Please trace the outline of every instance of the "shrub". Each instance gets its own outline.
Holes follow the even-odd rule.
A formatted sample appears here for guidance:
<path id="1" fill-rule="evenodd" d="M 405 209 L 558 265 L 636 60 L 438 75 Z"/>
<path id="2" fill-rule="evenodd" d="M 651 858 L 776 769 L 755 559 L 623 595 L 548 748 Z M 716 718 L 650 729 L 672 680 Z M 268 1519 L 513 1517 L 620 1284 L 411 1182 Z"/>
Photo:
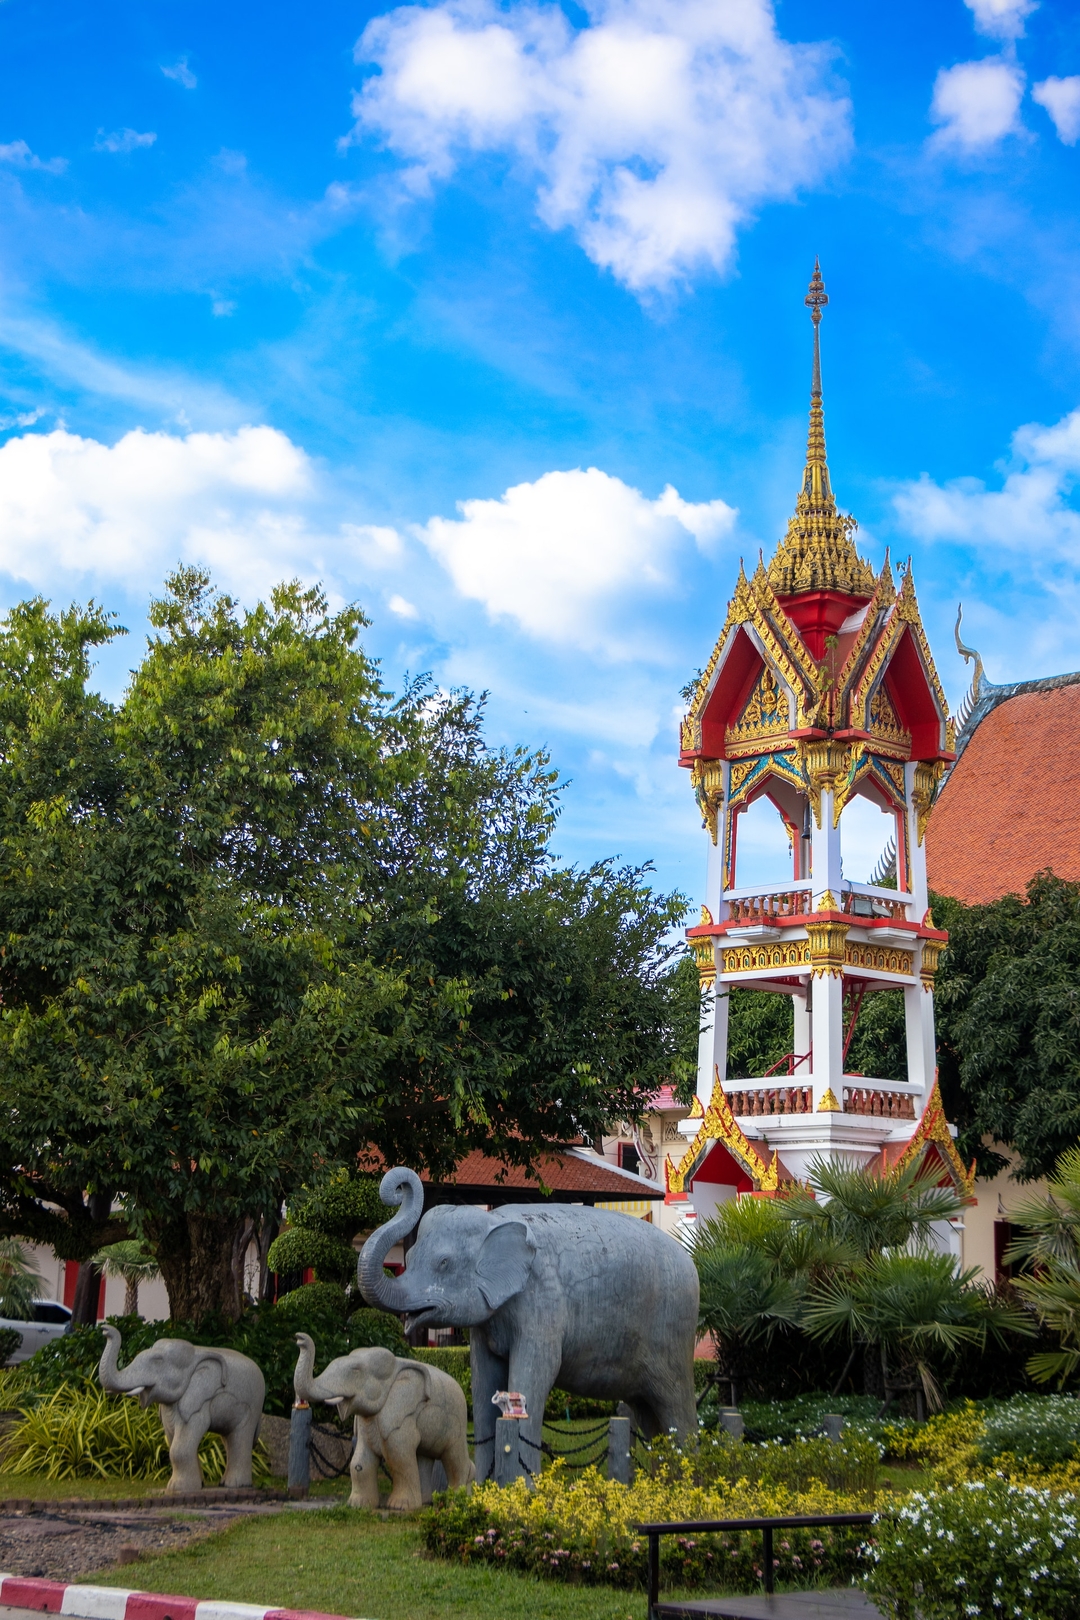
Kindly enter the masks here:
<path id="1" fill-rule="evenodd" d="M 170 1474 L 167 1442 L 156 1407 L 142 1408 L 134 1399 L 63 1386 L 36 1404 L 22 1407 L 20 1417 L 0 1446 L 0 1464 L 14 1475 L 35 1475 L 57 1480 L 88 1477 L 163 1480 Z M 225 1470 L 225 1446 L 219 1435 L 207 1435 L 200 1446 L 199 1459 L 208 1484 L 219 1482 Z M 253 1476 L 258 1484 L 269 1478 L 266 1450 L 256 1445 Z"/>
<path id="2" fill-rule="evenodd" d="M 468 1347 L 448 1346 L 430 1348 L 408 1349 L 409 1358 L 421 1361 L 439 1368 L 454 1378 L 462 1388 L 470 1407 L 472 1406 L 471 1367 L 470 1351 Z"/>
<path id="3" fill-rule="evenodd" d="M 285 1230 L 271 1244 L 267 1257 L 267 1263 L 270 1270 L 279 1274 L 297 1273 L 312 1268 L 321 1283 L 345 1283 L 355 1275 L 356 1255 L 350 1246 L 323 1232 L 295 1225 Z"/>
<path id="4" fill-rule="evenodd" d="M 399 1318 L 391 1313 L 375 1308 L 364 1307 L 352 1313 L 348 1321 L 348 1332 L 352 1347 L 381 1347 L 391 1350 L 395 1355 L 407 1358 L 415 1358 L 416 1352 L 408 1344 Z"/>
<path id="5" fill-rule="evenodd" d="M 10 1358 L 20 1347 L 22 1343 L 22 1334 L 14 1328 L 0 1328 L 0 1364 L 7 1362 Z"/>
<path id="6" fill-rule="evenodd" d="M 863 1581 L 888 1620 L 955 1620 L 959 1616 L 984 1617 L 1006 1616 L 1029 1620 L 1072 1620 L 1080 1610 L 1080 1564 L 1075 1553 L 1080 1499 L 991 1480 L 909 1497 L 892 1517 L 877 1524 L 866 1554 L 871 1563 Z"/>
<path id="7" fill-rule="evenodd" d="M 348 1309 L 348 1299 L 344 1289 L 336 1283 L 316 1281 L 301 1286 L 282 1295 L 277 1299 L 276 1310 L 288 1313 L 291 1317 L 306 1318 L 313 1316 L 325 1316 L 338 1323 L 344 1323 Z"/>
<path id="8" fill-rule="evenodd" d="M 704 1434 L 681 1446 L 663 1437 L 638 1450 L 639 1474 L 675 1487 L 687 1481 L 700 1488 L 713 1489 L 752 1487 L 784 1489 L 801 1493 L 822 1488 L 862 1498 L 864 1507 L 873 1501 L 881 1449 L 876 1443 L 853 1435 L 838 1443 L 818 1438 L 800 1438 L 787 1445 L 777 1441 L 750 1445 L 724 1433 Z"/>
<path id="9" fill-rule="evenodd" d="M 462 1562 L 486 1562 L 548 1578 L 631 1588 L 645 1585 L 648 1542 L 633 1529 L 636 1522 L 859 1510 L 861 1502 L 820 1487 L 804 1493 L 745 1485 L 701 1488 L 684 1476 L 677 1480 L 641 1478 L 629 1487 L 604 1479 L 594 1466 L 572 1478 L 560 1462 L 537 1477 L 531 1490 L 523 1479 L 503 1490 L 488 1481 L 472 1490 L 439 1494 L 424 1520 L 425 1545 L 436 1555 Z M 661 1577 L 666 1586 L 742 1589 L 761 1580 L 761 1538 L 757 1533 L 732 1533 L 661 1539 Z M 790 1531 L 777 1539 L 774 1551 L 777 1580 L 804 1585 L 821 1578 L 848 1585 L 857 1566 L 861 1535 L 855 1530 Z"/>
<path id="10" fill-rule="evenodd" d="M 984 1433 L 979 1444 L 980 1460 L 987 1463 L 1005 1454 L 1022 1461 L 1047 1466 L 1069 1462 L 1080 1456 L 1080 1399 L 1066 1396 L 1020 1396 L 992 1408 L 985 1415 Z"/>

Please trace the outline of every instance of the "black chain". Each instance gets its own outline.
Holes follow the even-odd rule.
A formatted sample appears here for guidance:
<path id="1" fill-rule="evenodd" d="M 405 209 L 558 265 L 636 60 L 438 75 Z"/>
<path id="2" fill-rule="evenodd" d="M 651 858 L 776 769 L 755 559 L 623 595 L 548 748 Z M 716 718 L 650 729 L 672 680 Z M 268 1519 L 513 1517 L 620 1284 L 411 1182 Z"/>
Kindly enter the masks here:
<path id="1" fill-rule="evenodd" d="M 334 1467 L 319 1449 L 315 1442 L 315 1435 L 319 1434 L 326 1438 L 343 1438 L 342 1431 L 326 1425 L 313 1424 L 309 1438 L 309 1451 L 318 1462 L 324 1478 L 339 1479 L 349 1472 L 352 1456 L 351 1450 L 348 1459 L 342 1467 Z"/>

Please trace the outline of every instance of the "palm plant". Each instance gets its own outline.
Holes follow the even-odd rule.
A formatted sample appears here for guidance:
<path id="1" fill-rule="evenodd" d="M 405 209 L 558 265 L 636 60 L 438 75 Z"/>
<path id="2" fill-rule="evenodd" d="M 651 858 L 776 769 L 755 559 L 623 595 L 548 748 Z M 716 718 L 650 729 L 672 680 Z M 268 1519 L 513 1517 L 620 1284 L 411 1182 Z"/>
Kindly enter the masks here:
<path id="1" fill-rule="evenodd" d="M 785 1219 L 776 1200 L 743 1198 L 726 1203 L 696 1231 L 693 1251 L 701 1288 L 700 1327 L 714 1336 L 723 1379 L 730 1383 L 732 1405 L 737 1403 L 738 1385 L 753 1361 L 755 1348 L 770 1345 L 779 1331 L 800 1328 L 807 1291 L 813 1279 L 849 1257 L 826 1234 L 798 1228 Z"/>
<path id="2" fill-rule="evenodd" d="M 1031 1268 L 1013 1280 L 1016 1290 L 1035 1311 L 1041 1323 L 1057 1334 L 1060 1344 L 1058 1349 L 1038 1352 L 1029 1359 L 1026 1369 L 1036 1382 L 1046 1383 L 1056 1379 L 1060 1387 L 1075 1375 L 1080 1365 L 1080 1147 L 1064 1152 L 1049 1180 L 1046 1194 L 1024 1202 L 1011 1213 L 1010 1222 L 1022 1230 L 1006 1251 L 1005 1260 Z"/>
<path id="3" fill-rule="evenodd" d="M 839 1159 L 831 1162 L 818 1158 L 809 1164 L 809 1186 L 795 1190 L 779 1204 L 786 1218 L 798 1227 L 820 1234 L 822 1239 L 843 1246 L 863 1259 L 892 1250 L 933 1248 L 933 1227 L 962 1213 L 964 1200 L 953 1187 L 938 1185 L 940 1171 L 917 1163 L 879 1173 L 865 1166 Z"/>
<path id="4" fill-rule="evenodd" d="M 94 1255 L 93 1262 L 108 1276 L 122 1277 L 125 1284 L 124 1315 L 130 1315 L 138 1313 L 138 1289 L 140 1281 L 149 1281 L 159 1275 L 159 1267 L 155 1258 L 141 1241 L 128 1239 L 107 1246 Z"/>
<path id="5" fill-rule="evenodd" d="M 933 1362 L 954 1359 L 966 1347 L 983 1348 L 989 1337 L 1003 1343 L 1010 1332 L 1031 1333 L 1031 1325 L 1023 1311 L 977 1284 L 977 1268 L 961 1271 L 952 1255 L 925 1253 L 874 1253 L 850 1269 L 824 1280 L 806 1301 L 803 1319 L 807 1332 L 828 1342 L 845 1337 L 854 1344 L 875 1346 L 879 1352 L 885 1396 L 882 1416 L 898 1393 L 914 1389 L 918 1418 L 943 1408 Z"/>
<path id="6" fill-rule="evenodd" d="M 15 1238 L 0 1239 L 0 1316 L 12 1320 L 26 1321 L 32 1319 L 34 1302 L 40 1297 L 45 1285 L 44 1280 L 33 1268 L 22 1244 Z"/>

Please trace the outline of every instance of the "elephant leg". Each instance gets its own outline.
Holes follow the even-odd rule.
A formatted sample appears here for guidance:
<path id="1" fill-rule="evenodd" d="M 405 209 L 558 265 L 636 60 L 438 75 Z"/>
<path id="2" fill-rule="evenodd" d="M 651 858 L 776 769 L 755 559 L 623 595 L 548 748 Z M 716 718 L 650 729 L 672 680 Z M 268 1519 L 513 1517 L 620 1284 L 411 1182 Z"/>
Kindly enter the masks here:
<path id="1" fill-rule="evenodd" d="M 417 1452 L 420 1438 L 415 1422 L 410 1420 L 401 1423 L 388 1435 L 382 1436 L 383 1456 L 394 1483 L 387 1506 L 395 1511 L 413 1511 L 424 1505 Z"/>
<path id="2" fill-rule="evenodd" d="M 378 1476 L 379 1458 L 368 1443 L 360 1419 L 356 1418 L 354 1422 L 354 1448 L 350 1464 L 351 1490 L 348 1505 L 357 1508 L 379 1508 L 379 1489 Z"/>
<path id="3" fill-rule="evenodd" d="M 509 1362 L 510 1389 L 522 1392 L 526 1398 L 528 1418 L 522 1421 L 519 1430 L 520 1458 L 529 1475 L 539 1475 L 542 1464 L 541 1446 L 544 1411 L 547 1399 L 558 1373 L 561 1350 L 559 1345 L 556 1355 L 546 1354 L 536 1341 L 538 1334 L 528 1342 L 513 1346 Z"/>
<path id="4" fill-rule="evenodd" d="M 476 1476 L 476 1470 L 469 1456 L 467 1442 L 463 1434 L 454 1437 L 443 1451 L 440 1457 L 449 1488 L 456 1489 L 470 1485 Z"/>
<path id="5" fill-rule="evenodd" d="M 226 1450 L 226 1466 L 222 1481 L 223 1486 L 233 1488 L 243 1488 L 252 1486 L 252 1452 L 262 1413 L 256 1413 L 224 1435 Z"/>
<path id="6" fill-rule="evenodd" d="M 170 1493 L 194 1493 L 202 1490 L 204 1483 L 198 1456 L 199 1447 L 209 1427 L 209 1412 L 203 1408 L 186 1421 L 174 1415 L 172 1436 L 169 1451 L 172 1473 L 165 1490 Z"/>
<path id="7" fill-rule="evenodd" d="M 697 1411 L 692 1384 L 687 1378 L 684 1387 L 674 1386 L 655 1393 L 650 1403 L 655 1414 L 656 1433 L 669 1434 L 673 1431 L 679 1439 L 684 1439 L 697 1431 Z"/>
<path id="8" fill-rule="evenodd" d="M 497 1390 L 508 1388 L 509 1369 L 507 1361 L 493 1354 L 486 1343 L 482 1329 L 474 1328 L 470 1332 L 472 1397 L 474 1430 L 475 1476 L 479 1482 L 491 1478 L 494 1468 L 495 1424 L 498 1414 L 491 1400 Z"/>

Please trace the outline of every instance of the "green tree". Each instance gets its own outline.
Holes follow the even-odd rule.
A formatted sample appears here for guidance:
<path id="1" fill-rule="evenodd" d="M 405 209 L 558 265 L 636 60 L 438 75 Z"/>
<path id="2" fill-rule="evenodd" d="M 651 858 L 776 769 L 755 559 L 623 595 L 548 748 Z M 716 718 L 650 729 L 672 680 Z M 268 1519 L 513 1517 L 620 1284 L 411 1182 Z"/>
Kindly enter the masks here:
<path id="1" fill-rule="evenodd" d="M 106 1247 L 98 1252 L 93 1258 L 94 1265 L 107 1276 L 120 1277 L 125 1283 L 125 1297 L 122 1314 L 127 1317 L 138 1314 L 138 1291 L 140 1282 L 153 1280 L 161 1274 L 156 1259 L 139 1240 L 127 1239 Z"/>
<path id="2" fill-rule="evenodd" d="M 528 1164 L 542 1145 L 598 1134 L 616 1117 L 633 1117 L 677 1060 L 667 940 L 684 903 L 652 894 L 643 873 L 601 865 L 582 873 L 556 867 L 548 851 L 558 785 L 545 757 L 486 748 L 480 704 L 417 683 L 395 699 L 358 643 L 364 620 L 354 607 L 332 615 L 320 593 L 286 585 L 247 613 L 191 569 L 175 575 L 150 614 L 155 631 L 121 705 L 111 706 L 89 689 L 91 651 L 118 631 L 98 608 L 53 615 L 40 600 L 19 606 L 0 625 L 0 1095 L 0 1200 L 0 1229 L 45 1239 L 65 1258 L 81 1260 L 130 1234 L 144 1240 L 160 1265 L 174 1316 L 198 1323 L 211 1311 L 238 1314 L 237 1234 L 278 1218 L 283 1198 L 331 1176 L 372 1144 L 388 1158 L 443 1171 L 474 1146 Z"/>

